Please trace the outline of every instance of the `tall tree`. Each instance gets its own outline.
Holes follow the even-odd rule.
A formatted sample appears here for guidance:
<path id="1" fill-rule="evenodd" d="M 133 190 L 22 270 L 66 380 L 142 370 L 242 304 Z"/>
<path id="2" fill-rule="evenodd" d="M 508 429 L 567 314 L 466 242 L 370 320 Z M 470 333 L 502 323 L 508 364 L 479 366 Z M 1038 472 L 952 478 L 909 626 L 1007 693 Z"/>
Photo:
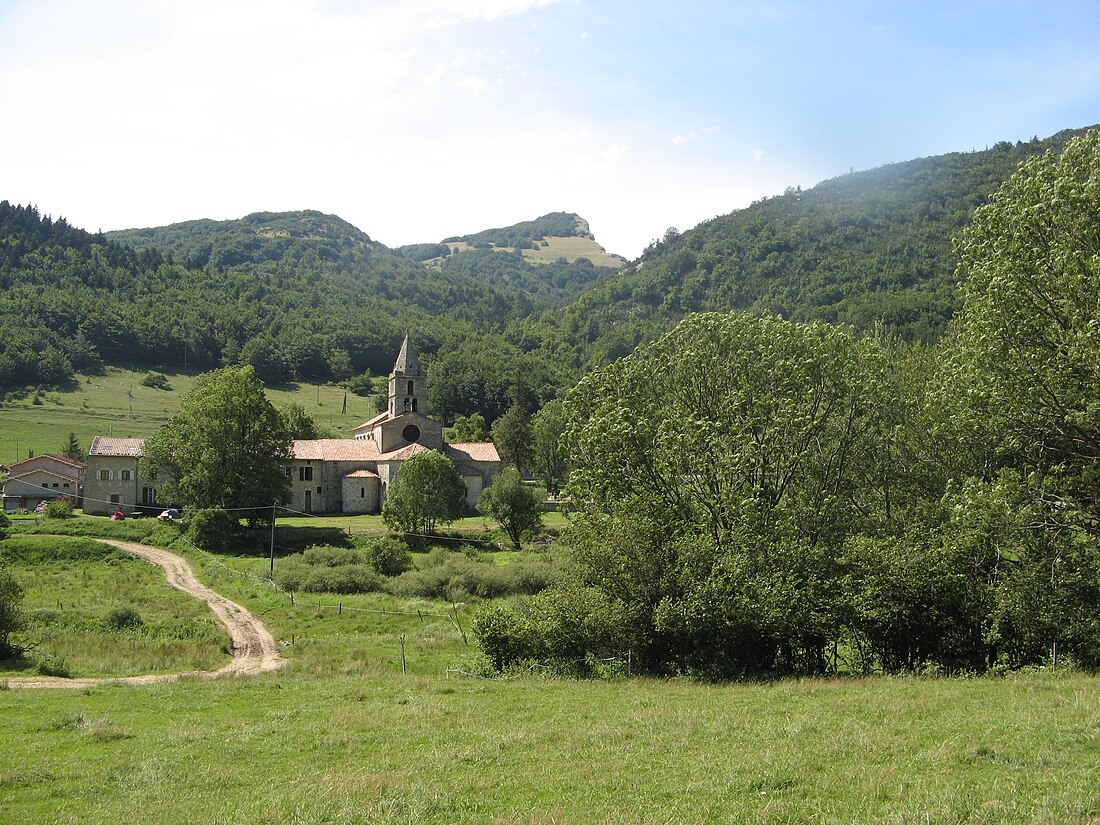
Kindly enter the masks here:
<path id="1" fill-rule="evenodd" d="M 568 472 L 568 460 L 564 436 L 566 421 L 563 401 L 555 399 L 547 402 L 533 417 L 531 423 L 531 462 L 535 474 L 548 490 L 556 496 L 565 482 Z"/>
<path id="2" fill-rule="evenodd" d="M 965 301 L 956 342 L 957 364 L 955 387 L 968 399 L 975 427 L 1000 448 L 1000 462 L 1026 469 L 1047 505 L 1052 523 L 1063 522 L 1077 512 L 1076 524 L 1100 533 L 1100 502 L 1096 486 L 1100 476 L 1100 235 L 1100 132 L 1093 131 L 1070 142 L 1059 156 L 1048 153 L 1024 163 L 987 206 L 980 208 L 958 244 Z"/>
<path id="3" fill-rule="evenodd" d="M 162 497 L 190 509 L 228 510 L 234 517 L 261 521 L 274 502 L 286 503 L 289 499 L 290 485 L 283 468 L 291 461 L 290 436 L 285 420 L 265 396 L 264 387 L 251 367 L 228 367 L 202 375 L 182 402 L 180 413 L 145 442 L 143 461 L 148 477 L 155 482 Z"/>

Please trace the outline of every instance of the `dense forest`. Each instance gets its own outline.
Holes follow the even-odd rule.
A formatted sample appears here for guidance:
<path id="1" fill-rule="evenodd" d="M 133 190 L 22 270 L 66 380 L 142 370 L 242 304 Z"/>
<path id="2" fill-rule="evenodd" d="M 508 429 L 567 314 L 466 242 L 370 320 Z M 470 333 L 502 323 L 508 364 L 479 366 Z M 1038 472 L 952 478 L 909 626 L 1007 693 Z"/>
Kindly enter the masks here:
<path id="1" fill-rule="evenodd" d="M 387 372 L 402 334 L 412 328 L 433 374 L 432 412 L 449 423 L 458 415 L 482 414 L 490 424 L 507 409 L 516 372 L 523 372 L 539 402 L 564 392 L 589 368 L 613 361 L 661 334 L 690 312 L 737 309 L 846 324 L 865 332 L 881 327 L 911 341 L 937 341 L 959 304 L 952 239 L 1022 159 L 1060 148 L 1075 133 L 1065 132 L 1045 140 L 917 160 L 844 176 L 804 191 L 793 190 L 683 232 L 671 230 L 619 273 L 582 260 L 532 264 L 514 249 L 539 238 L 590 234 L 587 223 L 573 213 L 554 213 L 510 227 L 447 239 L 469 247 L 425 266 L 422 250 L 393 251 L 339 218 L 315 212 L 259 213 L 234 221 L 200 221 L 95 235 L 40 214 L 33 206 L 0 205 L 0 391 L 61 384 L 104 363 L 197 369 L 247 362 L 269 383 L 306 379 L 367 385 L 362 376 Z"/>
<path id="2" fill-rule="evenodd" d="M 237 222 L 196 221 L 170 227 L 94 235 L 41 215 L 32 207 L 0 204 L 0 390 L 63 384 L 75 371 L 94 372 L 104 363 L 170 368 L 210 368 L 225 364 L 250 363 L 267 382 L 285 383 L 298 379 L 345 381 L 365 373 L 386 374 L 405 330 L 413 328 L 424 353 L 494 349 L 495 363 L 483 366 L 482 384 L 496 380 L 496 372 L 510 372 L 521 353 L 499 336 L 506 323 L 529 314 L 534 304 L 521 290 L 494 285 L 457 271 L 445 275 L 405 259 L 337 218 L 312 212 L 252 215 Z M 509 380 L 502 377 L 488 389 L 468 390 L 466 405 L 488 399 L 488 414 L 508 401 L 493 398 Z M 439 413 L 454 414 L 445 403 Z"/>
<path id="3" fill-rule="evenodd" d="M 808 190 L 792 189 L 681 233 L 672 228 L 616 277 L 597 285 L 562 310 L 535 315 L 514 325 L 508 335 L 527 349 L 544 348 L 579 367 L 603 364 L 630 353 L 639 342 L 650 341 L 691 312 L 740 310 L 774 314 L 793 320 L 820 320 L 868 331 L 880 325 L 910 340 L 928 343 L 939 339 L 959 304 L 953 238 L 969 223 L 974 208 L 985 203 L 1022 161 L 1049 150 L 1058 151 L 1083 129 L 1025 143 L 1000 143 L 988 150 L 919 159 L 828 180 Z"/>

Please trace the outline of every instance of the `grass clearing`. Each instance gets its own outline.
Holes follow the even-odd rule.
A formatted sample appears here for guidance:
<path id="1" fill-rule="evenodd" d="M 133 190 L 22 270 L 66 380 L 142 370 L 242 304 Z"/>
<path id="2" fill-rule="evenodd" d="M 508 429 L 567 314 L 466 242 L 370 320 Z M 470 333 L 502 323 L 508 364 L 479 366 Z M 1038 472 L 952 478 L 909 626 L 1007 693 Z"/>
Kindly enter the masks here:
<path id="1" fill-rule="evenodd" d="M 144 818 L 161 822 L 607 822 L 1093 822 L 1100 808 L 1100 692 L 1095 678 L 1034 674 L 1011 679 L 935 680 L 890 678 L 723 686 L 644 680 L 598 683 L 523 681 L 497 682 L 373 672 L 319 676 L 299 673 L 208 683 L 194 681 L 141 688 L 108 685 L 77 693 L 0 691 L 0 728 L 9 744 L 0 771 L 0 810 L 9 821 L 114 821 L 140 809 Z"/>
<path id="2" fill-rule="evenodd" d="M 118 676 L 216 669 L 229 661 L 229 638 L 206 605 L 169 587 L 160 569 L 114 548 L 83 538 L 60 538 L 45 536 L 16 536 L 0 542 L 0 563 L 7 567 L 24 589 L 23 608 L 29 626 L 14 637 L 17 643 L 33 647 L 20 658 L 0 661 L 0 676 L 55 671 L 52 675 L 85 676 Z"/>

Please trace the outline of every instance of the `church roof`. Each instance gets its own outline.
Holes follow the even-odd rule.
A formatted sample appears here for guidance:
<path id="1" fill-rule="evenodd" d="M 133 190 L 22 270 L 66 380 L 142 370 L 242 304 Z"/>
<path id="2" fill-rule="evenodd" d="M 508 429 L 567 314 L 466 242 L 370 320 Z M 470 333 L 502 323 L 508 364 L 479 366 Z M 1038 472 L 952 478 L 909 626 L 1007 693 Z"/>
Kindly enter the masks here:
<path id="1" fill-rule="evenodd" d="M 311 461 L 374 461 L 380 456 L 375 441 L 364 439 L 319 439 L 317 440 L 294 440 L 292 447 L 293 459 Z"/>
<path id="2" fill-rule="evenodd" d="M 410 335 L 407 333 L 402 343 L 393 371 L 395 374 L 416 375 L 420 374 L 421 369 L 417 353 L 411 342 Z"/>
<path id="3" fill-rule="evenodd" d="M 462 443 L 447 444 L 445 450 L 446 456 L 457 463 L 468 461 L 481 462 L 499 462 L 500 458 L 495 445 L 491 442 L 468 442 Z"/>

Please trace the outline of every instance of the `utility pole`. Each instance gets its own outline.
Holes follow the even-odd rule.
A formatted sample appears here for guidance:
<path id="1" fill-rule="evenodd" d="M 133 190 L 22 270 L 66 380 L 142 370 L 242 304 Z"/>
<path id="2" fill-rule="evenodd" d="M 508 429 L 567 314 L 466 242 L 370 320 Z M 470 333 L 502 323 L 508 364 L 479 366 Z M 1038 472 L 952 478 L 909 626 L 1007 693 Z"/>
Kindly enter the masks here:
<path id="1" fill-rule="evenodd" d="M 270 566 L 269 577 L 273 582 L 274 562 L 274 541 L 275 533 L 276 513 L 277 501 L 274 501 L 272 508 L 272 519 L 270 541 Z"/>

